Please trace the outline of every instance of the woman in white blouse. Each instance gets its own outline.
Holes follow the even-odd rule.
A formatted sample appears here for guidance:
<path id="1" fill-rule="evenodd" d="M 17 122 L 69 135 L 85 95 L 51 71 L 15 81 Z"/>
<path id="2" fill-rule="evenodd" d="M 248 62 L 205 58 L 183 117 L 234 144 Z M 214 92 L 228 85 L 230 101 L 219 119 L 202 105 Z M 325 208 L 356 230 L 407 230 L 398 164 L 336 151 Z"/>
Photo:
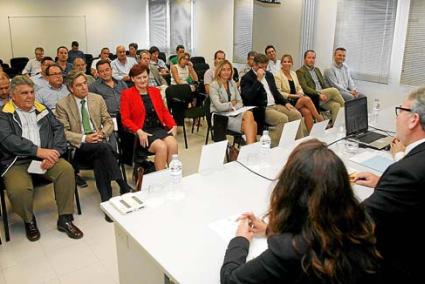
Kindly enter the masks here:
<path id="1" fill-rule="evenodd" d="M 228 60 L 224 60 L 216 67 L 214 79 L 210 86 L 210 91 L 209 96 L 211 100 L 210 112 L 219 114 L 239 109 L 243 106 L 242 99 L 240 95 L 236 84 L 233 80 L 233 69 L 232 65 Z M 237 132 L 245 134 L 246 138 L 246 143 L 249 144 L 256 142 L 257 126 L 252 111 L 246 111 L 236 116 L 228 116 L 228 122 L 227 129 Z"/>
<path id="2" fill-rule="evenodd" d="M 295 72 L 291 70 L 293 65 L 293 60 L 291 55 L 286 54 L 282 56 L 281 63 L 281 69 L 276 73 L 275 78 L 276 84 L 279 91 L 294 107 L 300 111 L 304 118 L 305 124 L 308 130 L 310 131 L 314 123 L 314 119 L 317 121 L 323 121 L 323 118 L 317 110 L 312 101 L 309 97 L 304 95 L 303 91 L 299 83 L 297 76 Z"/>

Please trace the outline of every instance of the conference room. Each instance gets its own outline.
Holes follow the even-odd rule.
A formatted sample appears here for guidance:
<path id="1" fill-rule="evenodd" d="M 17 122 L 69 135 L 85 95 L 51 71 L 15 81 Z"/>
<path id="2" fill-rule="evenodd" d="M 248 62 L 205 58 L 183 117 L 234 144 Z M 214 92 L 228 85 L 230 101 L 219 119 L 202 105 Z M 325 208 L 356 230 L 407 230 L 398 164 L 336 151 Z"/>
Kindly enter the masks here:
<path id="1" fill-rule="evenodd" d="M 0 219 L 0 283 L 281 283 L 284 279 L 292 283 L 387 283 L 389 279 L 409 283 L 421 280 L 419 257 L 424 250 L 418 225 L 425 210 L 422 190 L 425 131 L 425 99 L 423 61 L 425 2 L 416 0 L 212 0 L 33 1 L 0 1 L 0 171 L 1 214 Z"/>

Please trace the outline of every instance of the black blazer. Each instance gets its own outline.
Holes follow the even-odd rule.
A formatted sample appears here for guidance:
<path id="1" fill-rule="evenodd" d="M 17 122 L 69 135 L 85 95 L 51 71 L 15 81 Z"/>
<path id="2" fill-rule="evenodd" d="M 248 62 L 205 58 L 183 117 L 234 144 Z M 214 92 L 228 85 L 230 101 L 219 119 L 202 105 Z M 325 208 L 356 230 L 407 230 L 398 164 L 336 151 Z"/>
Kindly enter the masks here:
<path id="1" fill-rule="evenodd" d="M 425 281 L 424 275 L 421 271 L 425 252 L 425 235 L 423 232 L 423 228 L 425 212 L 425 142 L 413 149 L 401 160 L 388 167 L 381 177 L 372 195 L 363 202 L 376 223 L 377 245 L 384 258 L 384 275 L 387 281 L 396 281 L 392 283 L 414 283 L 413 279 L 423 279 L 416 283 L 421 283 Z"/>
<path id="2" fill-rule="evenodd" d="M 290 283 L 304 284 L 325 283 L 313 275 L 308 275 L 302 270 L 301 259 L 307 250 L 307 244 L 301 243 L 295 252 L 292 242 L 294 235 L 287 233 L 268 237 L 268 249 L 259 256 L 249 262 L 245 263 L 249 248 L 249 241 L 243 237 L 237 237 L 231 240 L 227 249 L 223 265 L 221 269 L 221 284 L 230 284 L 239 283 L 243 284 Z M 380 274 L 368 274 L 356 271 L 356 267 L 353 267 L 352 275 L 344 283 L 375 284 L 380 283 Z M 351 255 L 354 259 L 358 254 L 358 248 L 354 248 Z"/>
<path id="3" fill-rule="evenodd" d="M 241 78 L 241 95 L 243 102 L 244 106 L 257 106 L 253 111 L 254 117 L 257 124 L 257 128 L 258 134 L 262 135 L 261 134 L 264 127 L 265 119 L 265 109 L 267 106 L 267 94 L 261 82 L 258 81 L 256 75 L 252 69 Z M 275 100 L 275 103 L 284 105 L 288 102 L 280 93 L 277 89 L 274 77 L 272 73 L 266 71 L 265 77 L 268 83 L 271 92 Z"/>

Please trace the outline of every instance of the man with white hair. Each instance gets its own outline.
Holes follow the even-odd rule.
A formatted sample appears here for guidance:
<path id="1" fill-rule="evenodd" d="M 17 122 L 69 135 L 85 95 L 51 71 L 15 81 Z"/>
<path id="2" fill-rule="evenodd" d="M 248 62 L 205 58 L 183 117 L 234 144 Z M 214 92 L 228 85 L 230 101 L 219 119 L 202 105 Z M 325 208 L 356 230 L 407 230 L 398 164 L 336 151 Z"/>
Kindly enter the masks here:
<path id="1" fill-rule="evenodd" d="M 384 283 L 417 283 L 418 279 L 423 279 L 422 264 L 425 251 L 425 235 L 422 228 L 423 216 L 425 216 L 425 196 L 424 192 L 425 184 L 425 86 L 411 93 L 401 106 L 395 108 L 396 114 L 396 127 L 397 131 L 396 138 L 406 147 L 404 157 L 397 162 L 388 167 L 381 177 L 365 172 L 356 174 L 355 183 L 374 188 L 372 195 L 363 202 L 366 208 L 376 223 L 377 246 L 382 254 L 384 261 Z"/>
<path id="2" fill-rule="evenodd" d="M 128 74 L 131 68 L 132 67 L 137 64 L 137 62 L 134 58 L 130 57 L 127 57 L 125 47 L 121 45 L 116 47 L 116 52 L 117 58 L 111 62 L 111 66 L 113 71 L 113 77 L 117 80 L 122 80 L 129 83 L 131 82 L 131 80 Z"/>
<path id="3" fill-rule="evenodd" d="M 22 74 L 28 74 L 29 76 L 33 76 L 41 72 L 41 60 L 43 59 L 44 55 L 44 49 L 41 47 L 36 47 L 34 53 L 35 51 L 35 58 L 29 60 L 26 65 L 22 71 Z"/>

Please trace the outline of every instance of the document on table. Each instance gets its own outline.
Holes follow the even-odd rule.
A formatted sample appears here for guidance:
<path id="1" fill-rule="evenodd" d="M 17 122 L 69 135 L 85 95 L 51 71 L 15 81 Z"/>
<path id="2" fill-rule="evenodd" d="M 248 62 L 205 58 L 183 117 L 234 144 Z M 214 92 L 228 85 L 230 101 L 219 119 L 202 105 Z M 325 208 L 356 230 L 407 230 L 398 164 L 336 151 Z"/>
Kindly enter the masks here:
<path id="1" fill-rule="evenodd" d="M 394 163 L 394 161 L 389 155 L 385 155 L 380 153 L 368 151 L 361 153 L 354 156 L 349 159 L 354 162 L 382 173 L 392 164 Z"/>
<path id="2" fill-rule="evenodd" d="M 236 116 L 242 113 L 251 109 L 255 108 L 255 106 L 246 106 L 244 107 L 243 107 L 234 111 L 227 112 L 223 113 L 220 113 L 220 115 L 231 116 Z"/>
<path id="3" fill-rule="evenodd" d="M 209 228 L 219 235 L 219 237 L 223 239 L 226 243 L 226 246 L 235 236 L 235 234 L 238 227 L 239 223 L 236 219 L 241 215 L 235 215 L 227 218 L 221 219 L 209 224 Z M 248 261 L 258 256 L 268 248 L 267 239 L 264 237 L 254 237 L 250 243 L 249 254 L 248 252 L 247 261 Z"/>

